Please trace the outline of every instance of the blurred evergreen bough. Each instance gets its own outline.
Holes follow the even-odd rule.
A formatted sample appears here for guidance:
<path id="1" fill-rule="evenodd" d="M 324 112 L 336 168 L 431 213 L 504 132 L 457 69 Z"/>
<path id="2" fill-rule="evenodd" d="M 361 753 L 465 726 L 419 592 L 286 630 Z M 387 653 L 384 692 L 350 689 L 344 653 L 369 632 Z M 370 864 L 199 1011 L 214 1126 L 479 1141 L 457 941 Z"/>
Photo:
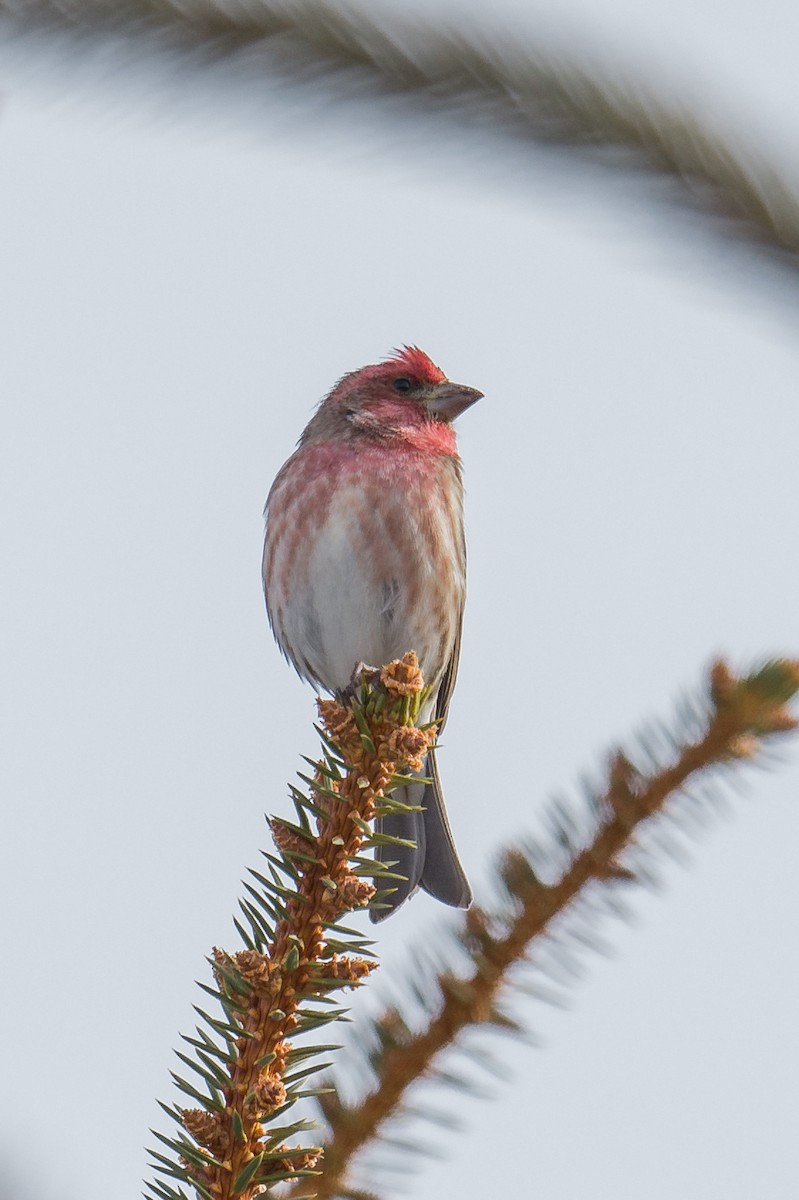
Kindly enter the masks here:
<path id="1" fill-rule="evenodd" d="M 544 43 L 534 44 L 526 31 L 443 23 L 428 12 L 423 21 L 399 11 L 374 13 L 368 6 L 317 0 L 0 0 L 0 27 L 17 37 L 27 35 L 47 41 L 66 35 L 73 52 L 102 39 L 133 62 L 155 58 L 173 62 L 184 78 L 228 58 L 235 61 L 237 90 L 245 79 L 254 86 L 271 80 L 279 97 L 287 89 L 299 89 L 327 107 L 338 99 L 372 108 L 376 97 L 408 97 L 414 104 L 403 116 L 422 129 L 441 114 L 499 138 L 507 135 L 586 152 L 606 170 L 644 169 L 678 182 L 682 203 L 723 220 L 719 228 L 748 239 L 793 271 L 799 266 L 799 192 L 797 184 L 766 159 L 760 146 L 741 144 L 738 122 L 733 118 L 734 135 L 719 130 L 691 104 L 655 95 L 643 65 L 636 80 L 626 70 L 593 64 L 586 53 L 574 58 Z"/>

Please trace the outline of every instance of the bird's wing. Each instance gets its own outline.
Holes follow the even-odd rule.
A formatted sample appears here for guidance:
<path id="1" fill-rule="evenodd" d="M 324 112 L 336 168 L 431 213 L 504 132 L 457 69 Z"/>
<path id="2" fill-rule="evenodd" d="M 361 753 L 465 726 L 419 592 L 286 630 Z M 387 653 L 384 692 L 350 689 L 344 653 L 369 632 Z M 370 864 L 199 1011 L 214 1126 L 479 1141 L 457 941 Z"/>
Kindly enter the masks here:
<path id="1" fill-rule="evenodd" d="M 447 815 L 442 791 L 435 750 L 431 749 L 426 759 L 425 774 L 430 780 L 424 790 L 424 837 L 423 864 L 419 883 L 423 889 L 444 903 L 457 908 L 468 908 L 472 901 L 472 891 L 457 852 Z M 449 703 L 455 684 L 459 659 L 463 613 L 461 608 L 453 649 L 437 695 L 435 716 L 439 735 L 446 720 Z"/>
<path id="2" fill-rule="evenodd" d="M 449 704 L 455 685 L 457 674 L 462 636 L 463 616 L 463 606 L 461 608 L 458 618 L 456 635 L 452 651 L 443 676 L 436 698 L 435 720 L 438 725 L 438 734 L 442 731 L 447 718 Z"/>

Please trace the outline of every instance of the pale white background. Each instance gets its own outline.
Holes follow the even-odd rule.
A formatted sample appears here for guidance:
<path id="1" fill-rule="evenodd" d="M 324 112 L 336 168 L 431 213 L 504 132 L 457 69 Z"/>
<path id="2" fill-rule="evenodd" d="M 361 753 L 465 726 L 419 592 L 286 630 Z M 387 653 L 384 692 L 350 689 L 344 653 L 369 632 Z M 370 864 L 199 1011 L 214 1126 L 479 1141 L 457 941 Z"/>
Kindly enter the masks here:
<path id="1" fill-rule="evenodd" d="M 316 403 L 339 375 L 407 341 L 419 343 L 453 376 L 487 395 L 460 423 L 467 481 L 471 587 L 459 684 L 441 762 L 457 839 L 480 894 L 496 848 L 535 828 L 548 796 L 571 789 L 647 717 L 666 716 L 718 651 L 742 667 L 770 652 L 798 652 L 796 534 L 797 367 L 796 283 L 668 201 L 668 189 L 508 141 L 500 146 L 439 119 L 424 127 L 407 106 L 338 107 L 302 92 L 256 88 L 237 70 L 171 75 L 168 61 L 134 68 L 117 55 L 4 43 L 0 137 L 2 695 L 2 1136 L 6 1196 L 95 1200 L 139 1194 L 148 1124 L 164 1126 L 154 1096 L 173 1099 L 167 1073 L 211 944 L 234 945 L 229 921 L 243 872 L 265 842 L 263 811 L 286 810 L 285 782 L 314 749 L 312 697 L 281 660 L 268 635 L 259 585 L 261 507 L 270 482 Z M 799 1190 L 796 887 L 799 770 L 794 749 L 775 773 L 759 773 L 690 850 L 688 870 L 664 859 L 662 892 L 633 894 L 634 924 L 603 925 L 613 957 L 588 956 L 568 1014 L 528 1002 L 520 1008 L 544 1049 L 481 1038 L 512 1070 L 510 1083 L 485 1085 L 492 1098 L 438 1097 L 464 1123 L 467 1134 L 426 1133 L 443 1156 L 387 1188 L 423 1199 L 511 1194 L 591 1200 L 790 1200 Z M 552 7 L 504 4 L 495 20 L 581 43 L 658 81 L 790 166 L 797 142 L 796 8 L 785 3 L 570 3 Z M 379 930 L 384 994 L 448 915 L 424 896 Z"/>

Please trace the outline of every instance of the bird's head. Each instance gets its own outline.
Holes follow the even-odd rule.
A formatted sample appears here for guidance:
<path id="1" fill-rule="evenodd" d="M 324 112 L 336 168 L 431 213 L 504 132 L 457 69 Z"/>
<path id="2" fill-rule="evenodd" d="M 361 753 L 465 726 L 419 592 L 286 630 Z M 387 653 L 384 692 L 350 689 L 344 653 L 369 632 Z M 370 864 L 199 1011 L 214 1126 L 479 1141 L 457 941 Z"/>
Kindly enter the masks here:
<path id="1" fill-rule="evenodd" d="M 401 440 L 416 442 L 425 437 L 454 446 L 454 437 L 448 427 L 466 409 L 482 397 L 483 393 L 473 388 L 451 382 L 423 351 L 416 347 L 406 346 L 381 363 L 369 365 L 344 376 L 324 400 L 303 435 L 302 442 L 339 436 L 385 441 Z"/>

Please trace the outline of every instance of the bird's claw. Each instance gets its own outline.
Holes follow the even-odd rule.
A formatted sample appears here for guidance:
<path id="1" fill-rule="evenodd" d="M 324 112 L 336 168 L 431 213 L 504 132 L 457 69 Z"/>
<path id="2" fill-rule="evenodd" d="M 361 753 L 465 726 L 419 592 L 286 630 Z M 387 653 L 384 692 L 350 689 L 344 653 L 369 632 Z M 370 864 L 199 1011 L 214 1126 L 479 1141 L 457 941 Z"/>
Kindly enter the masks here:
<path id="1" fill-rule="evenodd" d="M 363 662 L 358 662 L 353 669 L 349 685 L 345 688 L 336 691 L 336 697 L 342 705 L 349 706 L 358 693 L 363 681 L 373 687 L 380 683 L 380 669 Z"/>

